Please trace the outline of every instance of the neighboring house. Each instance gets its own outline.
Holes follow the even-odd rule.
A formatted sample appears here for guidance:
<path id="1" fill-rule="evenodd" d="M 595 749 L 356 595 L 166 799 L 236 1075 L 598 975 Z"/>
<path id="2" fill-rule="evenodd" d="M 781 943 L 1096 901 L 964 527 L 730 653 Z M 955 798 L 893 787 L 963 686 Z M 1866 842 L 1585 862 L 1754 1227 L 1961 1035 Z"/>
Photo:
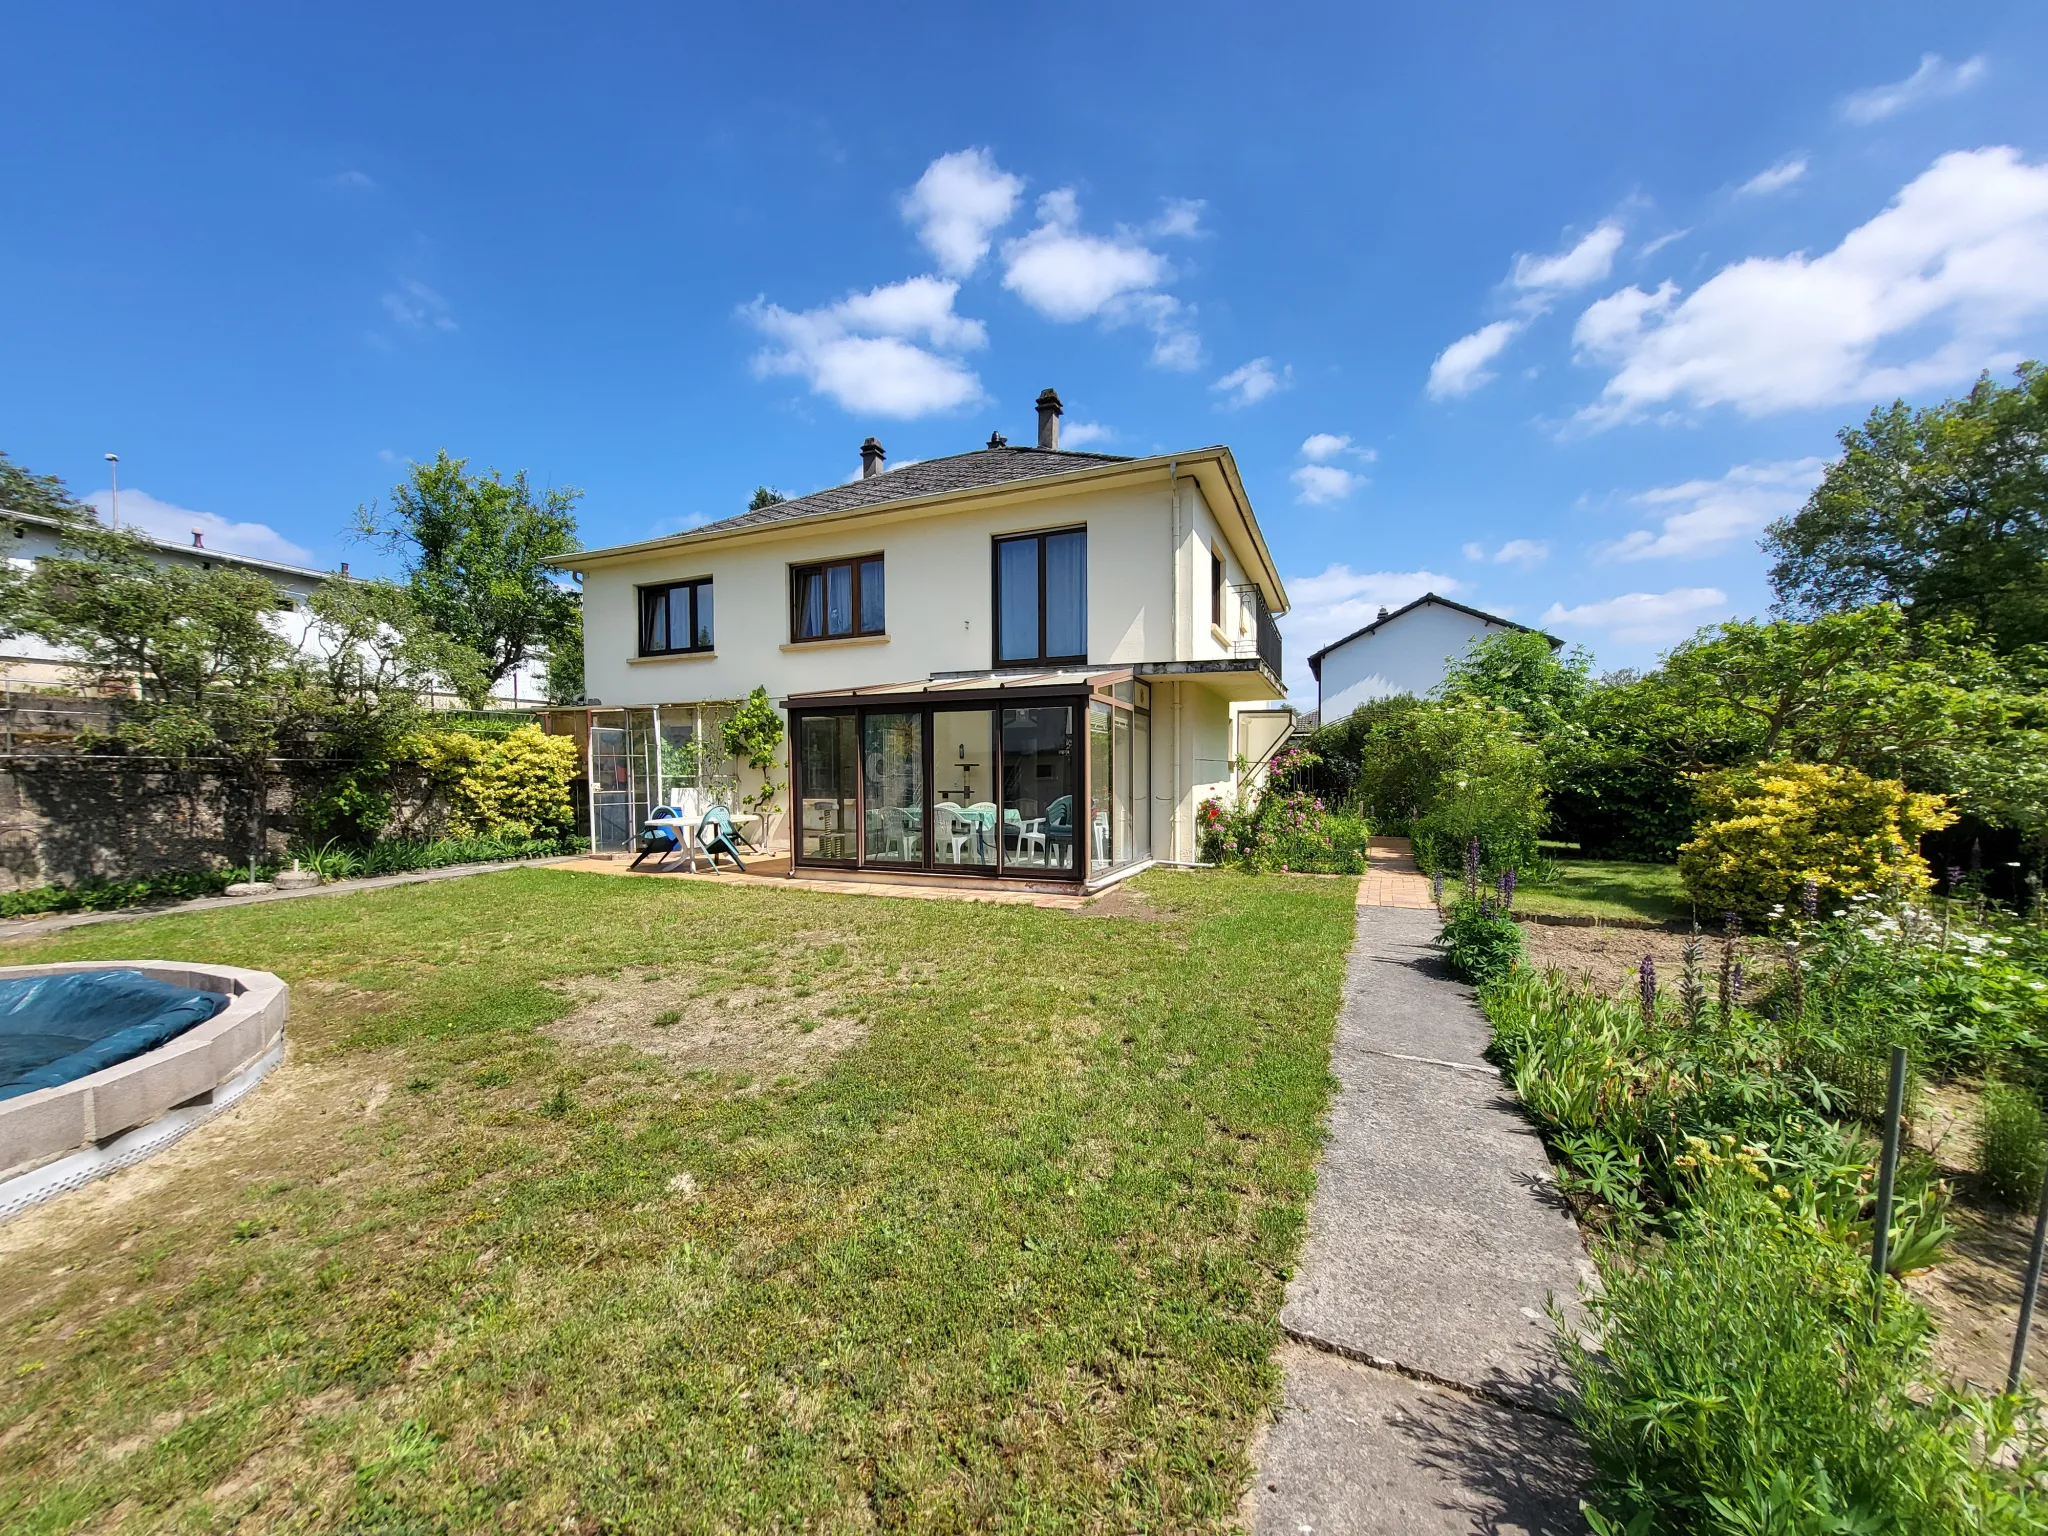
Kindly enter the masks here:
<path id="1" fill-rule="evenodd" d="M 1511 631 L 1537 633 L 1525 626 L 1430 593 L 1390 613 L 1385 607 L 1371 623 L 1310 656 L 1308 664 L 1318 683 L 1319 720 L 1337 721 L 1367 702 L 1397 694 L 1426 695 L 1444 680 L 1449 663 L 1464 655 L 1471 645 L 1489 635 Z M 1547 636 L 1554 649 L 1563 641 Z"/>
<path id="2" fill-rule="evenodd" d="M 328 581 L 349 577 L 346 562 L 336 574 L 204 546 L 202 531 L 194 529 L 189 545 L 132 529 L 152 546 L 152 556 L 160 565 L 205 570 L 227 567 L 262 575 L 281 589 L 301 615 L 311 594 Z M 74 656 L 31 636 L 18 635 L 0 641 L 0 690 L 67 688 L 73 684 Z M 22 568 L 59 551 L 64 525 L 55 518 L 0 507 L 0 540 L 8 544 L 4 556 Z M 545 698 L 544 675 L 529 665 L 500 682 L 491 701 L 497 705 L 532 705 Z M 461 702 L 452 694 L 436 693 L 430 701 L 436 707 L 453 707 Z"/>
<path id="3" fill-rule="evenodd" d="M 585 736 L 595 848 L 628 848 L 649 810 L 720 753 L 716 729 L 734 702 L 763 685 L 789 720 L 785 778 L 795 874 L 868 870 L 1097 883 L 1156 859 L 1193 861 L 1200 801 L 1233 794 L 1287 734 L 1277 615 L 1288 601 L 1228 447 L 1134 459 L 1058 449 L 1059 398 L 1050 389 L 1039 397 L 1039 446 L 1011 447 L 997 434 L 983 449 L 888 470 L 876 439 L 864 442 L 861 479 L 669 537 L 561 558 L 584 582 L 586 711 L 552 713 L 552 728 Z"/>

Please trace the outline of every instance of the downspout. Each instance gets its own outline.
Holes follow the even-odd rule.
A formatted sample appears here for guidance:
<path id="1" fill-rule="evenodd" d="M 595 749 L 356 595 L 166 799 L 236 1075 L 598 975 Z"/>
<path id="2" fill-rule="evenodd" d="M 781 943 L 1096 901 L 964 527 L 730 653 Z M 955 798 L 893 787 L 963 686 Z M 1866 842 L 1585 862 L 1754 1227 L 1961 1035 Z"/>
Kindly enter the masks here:
<path id="1" fill-rule="evenodd" d="M 1179 560 L 1182 541 L 1177 483 L 1177 459 L 1169 462 L 1170 531 L 1170 568 L 1173 585 L 1173 660 L 1180 660 L 1183 592 Z M 1181 733 L 1182 684 L 1177 680 L 1173 686 L 1172 731 L 1172 797 L 1169 824 L 1169 857 L 1177 861 L 1180 857 L 1180 836 L 1183 800 L 1182 779 L 1183 744 Z"/>

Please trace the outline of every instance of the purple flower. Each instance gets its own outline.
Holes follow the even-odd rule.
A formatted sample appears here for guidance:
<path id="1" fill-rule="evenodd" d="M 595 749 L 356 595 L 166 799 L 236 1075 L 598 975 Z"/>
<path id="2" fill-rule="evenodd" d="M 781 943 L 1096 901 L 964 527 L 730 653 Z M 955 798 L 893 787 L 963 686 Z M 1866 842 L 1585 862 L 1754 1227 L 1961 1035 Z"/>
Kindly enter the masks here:
<path id="1" fill-rule="evenodd" d="M 1809 919 L 1815 918 L 1817 912 L 1818 892 L 1818 882 L 1810 877 L 1803 883 L 1801 903 L 1804 915 Z"/>
<path id="2" fill-rule="evenodd" d="M 1639 966 L 1639 985 L 1642 1014 L 1645 1024 L 1654 1023 L 1656 992 L 1656 969 L 1653 955 L 1646 952 Z"/>

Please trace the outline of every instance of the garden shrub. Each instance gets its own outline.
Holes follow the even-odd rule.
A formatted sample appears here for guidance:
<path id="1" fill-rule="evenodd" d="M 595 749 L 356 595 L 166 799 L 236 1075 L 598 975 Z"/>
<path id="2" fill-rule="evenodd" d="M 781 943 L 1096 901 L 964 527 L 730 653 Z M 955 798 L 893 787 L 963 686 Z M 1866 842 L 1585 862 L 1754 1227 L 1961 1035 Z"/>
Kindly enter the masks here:
<path id="1" fill-rule="evenodd" d="M 1861 893 L 1880 893 L 1893 900 L 1923 895 L 1932 883 L 1917 849 L 1921 834 L 1948 825 L 1955 817 L 1943 796 L 1914 793 L 1895 780 L 1874 779 L 1852 768 L 1783 762 L 1721 770 L 1696 777 L 1695 784 L 1706 821 L 1679 853 L 1680 874 L 1695 905 L 1704 912 L 1734 912 L 1756 923 L 1795 909 L 1808 879 L 1817 882 L 1823 903 L 1835 908 Z"/>
<path id="2" fill-rule="evenodd" d="M 1353 812 L 1330 809 L 1324 801 L 1303 790 L 1270 788 L 1247 803 L 1228 805 L 1213 799 L 1204 802 L 1197 813 L 1202 857 L 1206 862 L 1230 864 L 1253 871 L 1344 874 L 1362 874 L 1366 870 L 1371 831 L 1364 818 Z"/>
<path id="3" fill-rule="evenodd" d="M 2044 1119 L 2034 1094 L 2014 1085 L 1994 1081 L 1986 1085 L 1980 1100 L 1977 1133 L 1978 1168 L 1986 1189 L 1994 1198 L 2010 1206 L 2026 1207 L 2038 1199 L 2048 1153 L 2044 1146 Z"/>
<path id="4" fill-rule="evenodd" d="M 1456 978 L 1477 985 L 1506 976 L 1522 958 L 1524 950 L 1521 927 L 1505 909 L 1496 906 L 1491 898 L 1457 900 L 1447 913 L 1437 943 L 1444 949 L 1447 965 Z"/>
<path id="5" fill-rule="evenodd" d="M 1577 1389 L 1571 1410 L 1596 1467 L 1595 1531 L 1671 1530 L 1741 1532 L 1909 1531 L 1934 1535 L 2039 1530 L 2048 1502 L 2041 1489 L 2042 1447 L 2007 1402 L 1961 1397 L 1943 1388 L 1926 1363 L 1931 1327 L 1925 1313 L 1892 1283 L 1875 1325 L 1868 1262 L 1793 1210 L 1763 1170 L 1724 1159 L 1696 1171 L 1693 1197 L 1672 1238 L 1607 1258 L 1603 1288 L 1584 1297 L 1601 1347 L 1563 1335 L 1560 1350 Z"/>
<path id="6" fill-rule="evenodd" d="M 414 755 L 448 798 L 448 826 L 458 836 L 550 837 L 566 833 L 574 824 L 573 784 L 578 760 L 574 738 L 546 734 L 536 725 L 526 725 L 494 740 L 463 732 L 434 733 L 415 740 Z"/>
<path id="7" fill-rule="evenodd" d="M 70 886 L 53 884 L 0 894 L 0 917 L 17 917 L 78 911 L 107 911 L 160 902 L 178 901 L 220 895 L 227 885 L 249 878 L 247 868 L 238 869 L 174 872 L 127 880 L 93 880 Z M 271 872 L 259 866 L 259 875 Z"/>

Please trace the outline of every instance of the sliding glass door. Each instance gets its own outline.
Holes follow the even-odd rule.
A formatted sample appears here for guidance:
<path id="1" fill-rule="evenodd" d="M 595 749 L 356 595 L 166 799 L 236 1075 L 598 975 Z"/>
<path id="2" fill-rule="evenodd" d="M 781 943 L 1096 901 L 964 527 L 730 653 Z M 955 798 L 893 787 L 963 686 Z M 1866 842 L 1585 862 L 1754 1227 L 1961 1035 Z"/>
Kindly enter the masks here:
<path id="1" fill-rule="evenodd" d="M 864 833 L 861 861 L 868 864 L 924 866 L 926 824 L 925 711 L 866 713 L 861 719 L 863 765 Z"/>
<path id="2" fill-rule="evenodd" d="M 1086 704 L 1078 700 L 1014 706 L 843 709 L 798 714 L 792 723 L 794 794 L 800 817 L 798 863 L 991 875 L 1002 873 L 1073 878 L 1087 867 L 1088 818 L 1076 808 L 1082 806 L 1084 743 L 1079 732 Z"/>

